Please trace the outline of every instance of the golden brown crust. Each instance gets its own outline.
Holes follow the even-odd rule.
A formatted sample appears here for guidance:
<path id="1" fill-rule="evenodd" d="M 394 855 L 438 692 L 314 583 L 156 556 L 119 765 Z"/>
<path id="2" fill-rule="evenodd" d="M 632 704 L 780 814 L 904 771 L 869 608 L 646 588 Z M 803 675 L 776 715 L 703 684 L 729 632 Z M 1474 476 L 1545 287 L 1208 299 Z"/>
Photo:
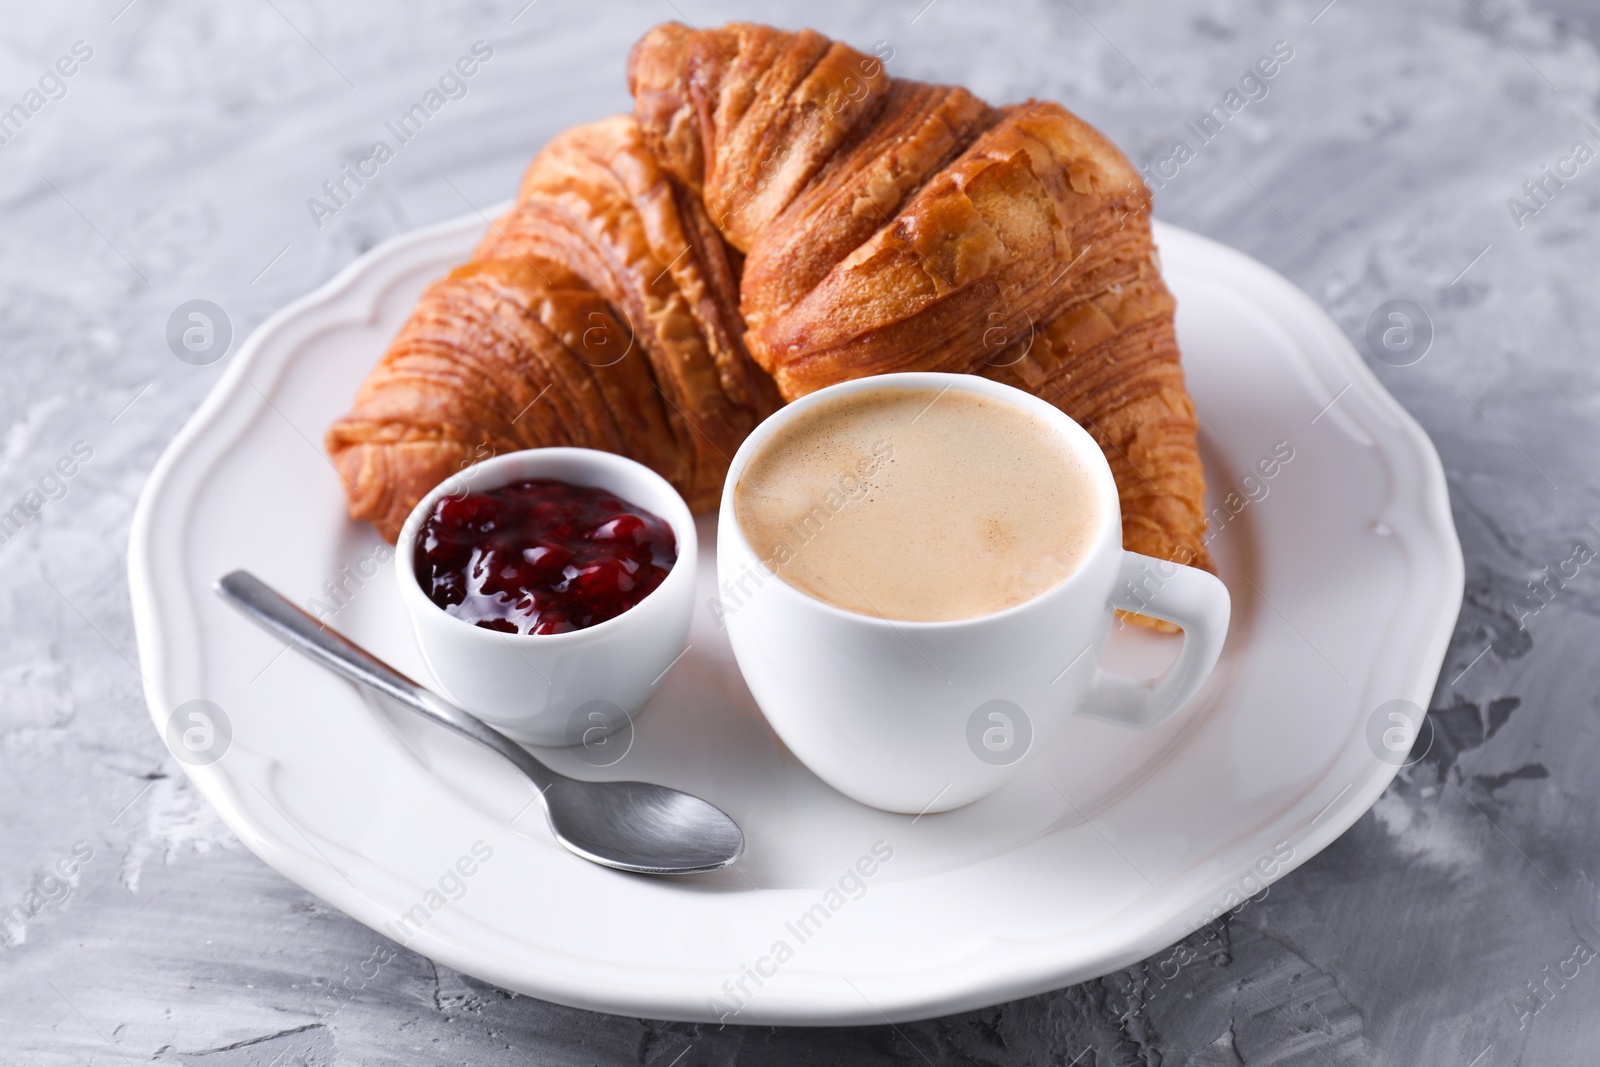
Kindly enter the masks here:
<path id="1" fill-rule="evenodd" d="M 346 483 L 352 517 L 371 521 L 392 540 L 417 500 L 455 470 L 501 452 L 551 445 L 581 445 L 625 454 L 663 473 L 698 511 L 714 506 L 730 457 L 749 430 L 782 402 L 771 380 L 748 358 L 737 308 L 737 272 L 729 252 L 700 207 L 642 146 L 634 120 L 623 116 L 575 128 L 555 139 L 528 167 L 517 204 L 491 227 L 467 264 L 432 285 L 356 397 L 351 413 L 331 426 L 325 443 Z"/>
<path id="2" fill-rule="evenodd" d="M 653 29 L 633 50 L 629 71 L 644 139 L 663 166 L 703 194 L 727 241 L 747 254 L 741 296 L 749 350 L 789 400 L 838 381 L 891 371 L 938 370 L 982 374 L 1043 396 L 1084 424 L 1102 445 L 1119 486 L 1127 548 L 1209 568 L 1195 417 L 1184 383 L 1173 325 L 1174 300 L 1161 279 L 1150 231 L 1148 190 L 1126 158 L 1102 135 L 1057 104 L 1033 101 L 997 111 L 959 89 L 890 79 L 876 59 L 817 36 L 738 24 L 707 32 L 671 24 Z"/>
<path id="3" fill-rule="evenodd" d="M 393 536 L 416 499 L 454 470 L 491 453 L 546 444 L 580 444 L 628 454 L 665 474 L 698 510 L 714 505 L 730 456 L 754 424 L 783 402 L 840 380 L 904 369 L 978 373 L 1040 394 L 1086 426 L 1104 448 L 1119 488 L 1127 548 L 1209 568 L 1194 409 L 1185 388 L 1173 326 L 1174 302 L 1160 276 L 1150 231 L 1150 193 L 1126 159 L 1105 137 L 1057 104 L 1033 101 L 997 110 L 963 89 L 890 78 L 879 60 L 817 34 L 738 23 L 707 31 L 669 23 L 647 33 L 627 62 L 636 113 L 576 128 L 555 139 L 529 166 L 515 207 L 491 227 L 469 263 L 432 287 L 327 442 L 349 490 L 351 511 Z"/>

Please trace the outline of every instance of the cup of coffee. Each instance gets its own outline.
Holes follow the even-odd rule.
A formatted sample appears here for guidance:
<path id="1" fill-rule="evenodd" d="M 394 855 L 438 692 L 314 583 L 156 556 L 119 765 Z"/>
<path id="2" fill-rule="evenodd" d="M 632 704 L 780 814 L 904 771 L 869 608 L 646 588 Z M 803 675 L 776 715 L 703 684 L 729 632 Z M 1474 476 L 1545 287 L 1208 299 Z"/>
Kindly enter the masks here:
<path id="1" fill-rule="evenodd" d="M 1047 402 L 1009 386 L 966 374 L 902 373 L 858 379 L 817 391 L 777 411 L 748 437 L 733 459 L 721 500 L 717 552 L 720 614 L 742 673 L 772 728 L 807 766 L 840 792 L 875 808 L 910 813 L 945 811 L 970 803 L 1002 786 L 1077 713 L 1141 729 L 1165 720 L 1193 697 L 1216 663 L 1226 634 L 1231 604 L 1225 585 L 1206 571 L 1124 551 L 1117 488 L 1098 444 L 1081 426 Z M 1184 630 L 1177 660 L 1151 681 L 1106 672 L 1098 666 L 1118 608 L 1166 620 Z"/>

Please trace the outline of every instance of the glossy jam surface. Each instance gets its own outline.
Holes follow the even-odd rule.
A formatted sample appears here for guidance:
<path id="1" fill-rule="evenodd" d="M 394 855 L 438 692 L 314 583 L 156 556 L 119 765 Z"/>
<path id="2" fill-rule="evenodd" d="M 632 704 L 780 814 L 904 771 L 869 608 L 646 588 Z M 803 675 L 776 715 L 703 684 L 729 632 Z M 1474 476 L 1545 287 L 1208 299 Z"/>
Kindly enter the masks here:
<path id="1" fill-rule="evenodd" d="M 413 563 L 418 584 L 434 603 L 457 618 L 498 632 L 527 634 L 557 634 L 592 626 L 626 612 L 659 586 L 676 561 L 676 538 L 668 522 L 608 491 L 551 480 L 527 480 L 488 492 L 442 497 L 417 536 Z"/>

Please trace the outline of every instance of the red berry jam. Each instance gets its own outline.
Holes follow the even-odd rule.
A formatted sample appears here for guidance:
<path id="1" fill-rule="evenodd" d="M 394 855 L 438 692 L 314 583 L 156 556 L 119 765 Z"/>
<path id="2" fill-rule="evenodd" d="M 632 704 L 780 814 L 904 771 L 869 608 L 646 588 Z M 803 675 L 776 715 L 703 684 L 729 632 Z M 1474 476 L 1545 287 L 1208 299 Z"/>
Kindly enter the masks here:
<path id="1" fill-rule="evenodd" d="M 527 634 L 557 634 L 592 626 L 622 614 L 658 587 L 676 561 L 676 537 L 667 521 L 605 490 L 552 480 L 527 480 L 488 492 L 441 497 L 416 538 L 414 560 L 416 580 L 434 603 L 457 618 L 498 632 Z"/>

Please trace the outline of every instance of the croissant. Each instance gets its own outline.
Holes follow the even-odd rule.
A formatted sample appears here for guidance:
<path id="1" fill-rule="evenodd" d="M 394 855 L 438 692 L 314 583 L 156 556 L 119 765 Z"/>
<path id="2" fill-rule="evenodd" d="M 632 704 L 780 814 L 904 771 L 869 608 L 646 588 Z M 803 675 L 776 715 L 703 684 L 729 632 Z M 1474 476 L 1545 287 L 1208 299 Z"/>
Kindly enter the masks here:
<path id="1" fill-rule="evenodd" d="M 699 511 L 714 507 L 731 457 L 749 430 L 783 403 L 773 382 L 747 355 L 737 303 L 738 256 L 725 245 L 697 200 L 655 162 L 632 118 L 616 117 L 569 130 L 553 140 L 530 164 L 514 207 L 491 226 L 467 263 L 431 285 L 356 396 L 351 413 L 333 423 L 325 444 L 344 483 L 351 517 L 370 521 L 392 542 L 420 497 L 456 471 L 495 454 L 542 446 L 577 445 L 622 453 L 658 471 Z"/>
<path id="2" fill-rule="evenodd" d="M 394 535 L 411 504 L 457 466 L 503 450 L 561 443 L 617 450 L 661 471 L 698 510 L 713 505 L 733 449 L 777 405 L 835 382 L 891 371 L 938 370 L 980 374 L 1041 395 L 1083 424 L 1103 447 L 1119 489 L 1127 549 L 1209 568 L 1196 417 L 1184 383 L 1173 323 L 1175 302 L 1162 281 L 1150 230 L 1150 192 L 1111 142 L 1057 104 L 1036 101 L 995 109 L 963 89 L 890 78 L 879 60 L 817 34 L 741 24 L 705 31 L 668 23 L 648 32 L 627 62 L 636 113 L 568 131 L 530 165 L 514 209 L 492 227 L 470 262 L 430 288 L 346 415 L 328 433 L 328 448 L 347 485 L 351 513 Z"/>
<path id="3" fill-rule="evenodd" d="M 811 31 L 789 33 L 742 23 L 707 32 L 669 23 L 649 31 L 630 55 L 629 78 L 644 139 L 662 164 L 702 200 L 726 241 L 745 256 L 740 300 L 750 352 L 789 400 L 835 382 L 890 371 L 939 370 L 982 374 L 1045 397 L 1089 429 L 1105 451 L 1120 492 L 1127 549 L 1210 568 L 1194 407 L 1185 389 L 1173 323 L 1175 303 L 1161 278 L 1151 237 L 1149 192 L 1126 158 L 1102 135 L 1057 104 L 1035 101 L 996 110 L 962 89 L 888 78 L 881 62 Z"/>

